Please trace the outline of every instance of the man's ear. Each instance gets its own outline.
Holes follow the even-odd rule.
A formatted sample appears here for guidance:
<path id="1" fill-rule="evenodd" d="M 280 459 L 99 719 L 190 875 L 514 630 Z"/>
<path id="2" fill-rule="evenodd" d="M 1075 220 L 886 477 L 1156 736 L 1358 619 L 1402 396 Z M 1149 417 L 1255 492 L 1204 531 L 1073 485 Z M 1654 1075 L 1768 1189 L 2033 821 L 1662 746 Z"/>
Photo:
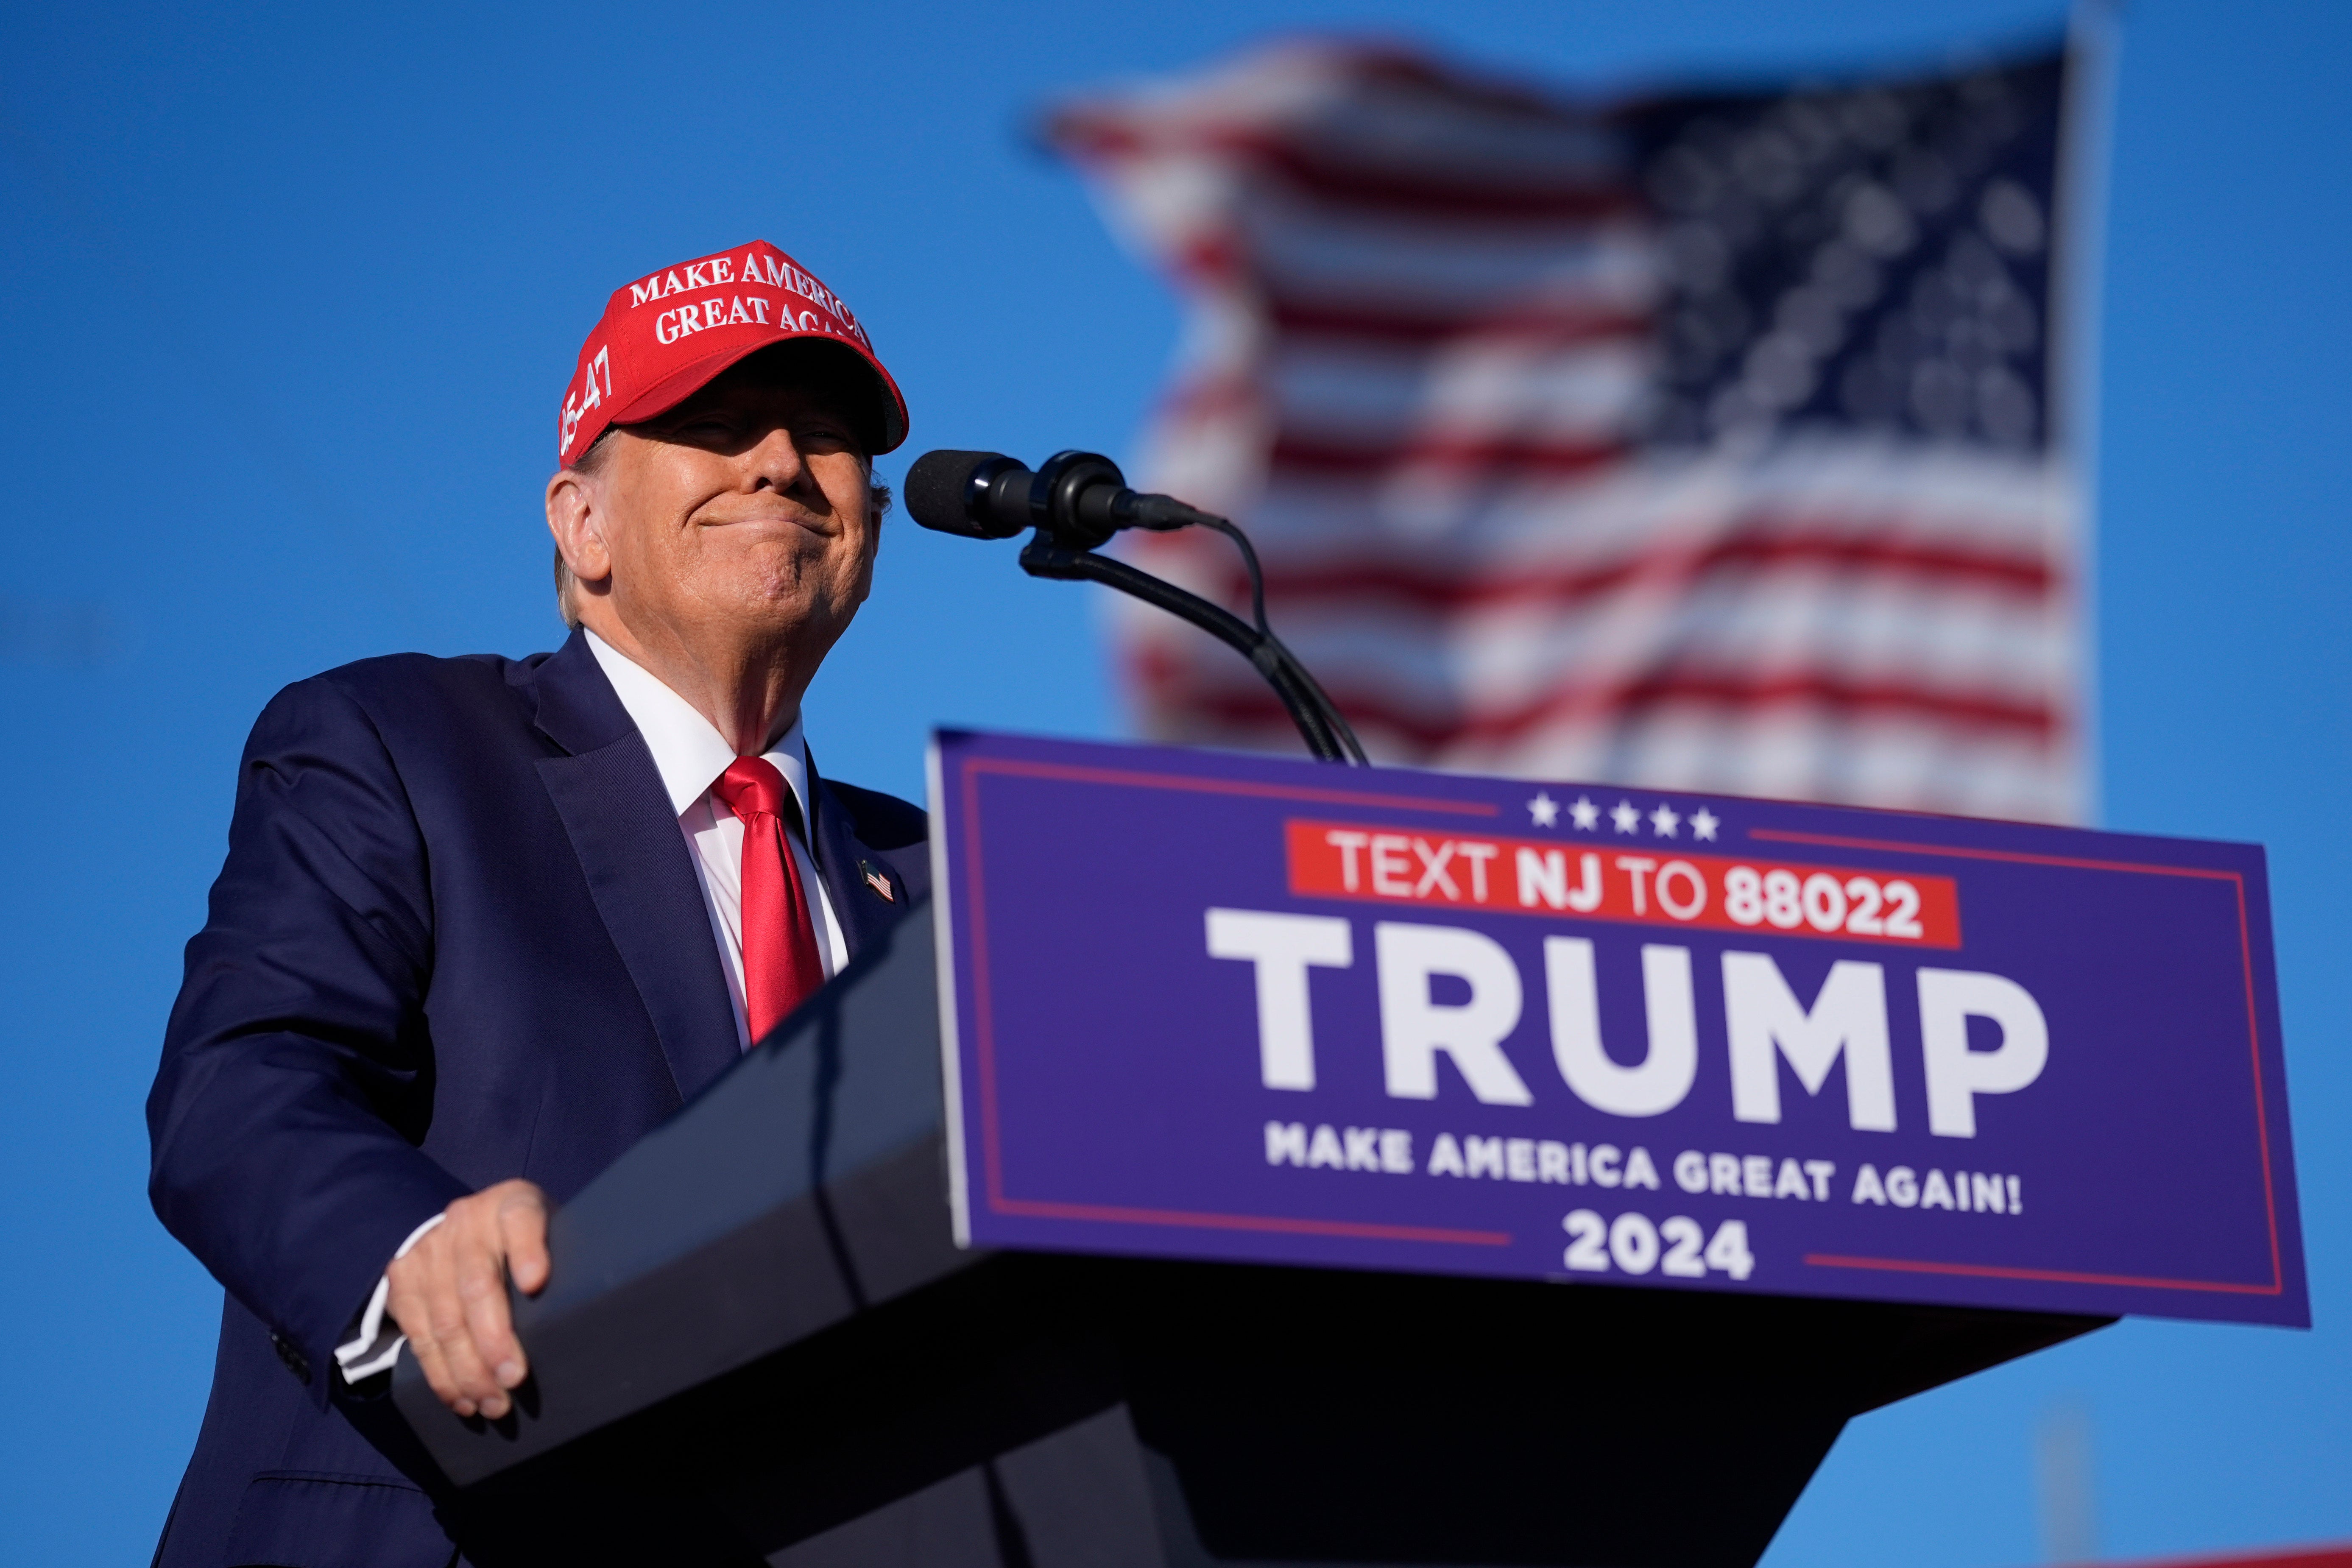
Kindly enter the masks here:
<path id="1" fill-rule="evenodd" d="M 569 468 L 557 471 L 548 483 L 545 502 L 547 522 L 558 550 L 575 578 L 584 584 L 601 584 L 612 574 L 612 557 L 603 534 L 604 520 L 598 508 L 595 485 L 579 472 Z"/>
<path id="2" fill-rule="evenodd" d="M 891 487 L 875 477 L 869 459 L 867 471 L 869 530 L 868 562 L 877 555 L 885 519 L 891 509 L 894 498 Z"/>

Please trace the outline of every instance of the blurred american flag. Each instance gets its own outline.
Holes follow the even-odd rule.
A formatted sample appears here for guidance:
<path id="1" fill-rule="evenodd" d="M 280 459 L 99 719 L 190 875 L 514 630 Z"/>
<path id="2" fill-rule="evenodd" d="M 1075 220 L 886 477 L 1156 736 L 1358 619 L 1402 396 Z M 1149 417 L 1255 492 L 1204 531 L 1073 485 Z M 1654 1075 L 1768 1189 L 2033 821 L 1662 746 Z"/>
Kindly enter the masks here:
<path id="1" fill-rule="evenodd" d="M 2084 808 L 2082 494 L 2075 462 L 2053 434 L 2053 260 L 2064 61 L 2055 53 L 1910 79 L 1584 101 L 1467 74 L 1406 49 L 1338 41 L 1276 45 L 1198 75 L 1132 85 L 1069 101 L 1050 118 L 1047 140 L 1089 174 L 1115 226 L 1176 279 L 1191 305 L 1179 375 L 1157 416 L 1140 483 L 1236 518 L 1264 555 L 1273 621 L 1385 760 L 1481 771 L 2071 820 Z M 1156 611 L 1120 605 L 1115 629 L 1143 730 L 1156 739 L 1296 749 L 1287 721 L 1246 663 Z M 1181 533 L 1134 541 L 1135 561 L 1238 609 L 1247 595 L 1223 541 Z"/>

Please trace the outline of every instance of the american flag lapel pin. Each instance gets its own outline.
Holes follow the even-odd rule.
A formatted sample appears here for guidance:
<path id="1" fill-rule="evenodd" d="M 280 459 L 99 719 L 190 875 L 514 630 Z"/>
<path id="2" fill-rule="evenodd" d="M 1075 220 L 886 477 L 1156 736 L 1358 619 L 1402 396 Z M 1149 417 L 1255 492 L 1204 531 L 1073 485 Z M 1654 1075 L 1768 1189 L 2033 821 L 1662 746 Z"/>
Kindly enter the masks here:
<path id="1" fill-rule="evenodd" d="M 895 902 L 895 893 L 890 879 L 886 873 L 877 871 L 869 862 L 860 859 L 859 868 L 867 885 L 881 898 L 887 901 Z"/>

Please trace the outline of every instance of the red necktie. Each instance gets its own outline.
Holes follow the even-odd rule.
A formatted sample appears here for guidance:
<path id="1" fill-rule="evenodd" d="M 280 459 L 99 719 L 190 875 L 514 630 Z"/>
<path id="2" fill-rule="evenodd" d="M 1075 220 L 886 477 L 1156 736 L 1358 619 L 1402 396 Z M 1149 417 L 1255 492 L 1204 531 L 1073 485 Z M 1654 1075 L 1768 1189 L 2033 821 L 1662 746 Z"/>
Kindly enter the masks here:
<path id="1" fill-rule="evenodd" d="M 754 1044 L 824 984 L 824 976 L 803 881 L 785 834 L 787 819 L 798 825 L 798 805 L 780 771 L 762 757 L 739 757 L 711 787 L 744 824 L 740 891 L 741 952 L 749 1031 Z"/>

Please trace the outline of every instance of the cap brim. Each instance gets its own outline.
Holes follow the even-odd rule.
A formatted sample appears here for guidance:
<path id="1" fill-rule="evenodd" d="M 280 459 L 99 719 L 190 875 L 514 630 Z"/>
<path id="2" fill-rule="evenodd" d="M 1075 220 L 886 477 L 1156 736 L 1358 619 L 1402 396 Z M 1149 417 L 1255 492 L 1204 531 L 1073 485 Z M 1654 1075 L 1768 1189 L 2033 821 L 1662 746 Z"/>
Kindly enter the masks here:
<path id="1" fill-rule="evenodd" d="M 869 458 L 892 451 L 906 440 L 908 422 L 904 401 L 893 379 L 871 355 L 836 335 L 819 332 L 789 332 L 721 349 L 677 369 L 611 415 L 610 426 L 626 426 L 653 418 L 679 405 L 736 364 L 761 352 L 791 342 L 812 342 L 835 345 L 868 375 L 875 402 L 875 427 L 879 434 Z"/>

